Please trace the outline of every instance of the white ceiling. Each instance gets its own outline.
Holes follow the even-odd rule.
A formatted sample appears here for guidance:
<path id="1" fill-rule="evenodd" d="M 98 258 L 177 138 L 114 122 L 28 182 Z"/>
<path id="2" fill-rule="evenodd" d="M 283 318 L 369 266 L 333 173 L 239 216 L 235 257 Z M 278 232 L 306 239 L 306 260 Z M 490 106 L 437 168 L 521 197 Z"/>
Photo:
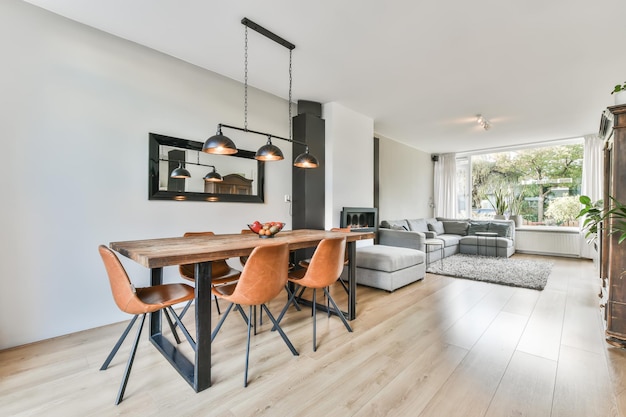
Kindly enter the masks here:
<path id="1" fill-rule="evenodd" d="M 296 45 L 293 55 L 293 99 L 339 103 L 374 120 L 376 133 L 431 153 L 462 151 L 570 138 L 597 132 L 602 109 L 614 103 L 610 92 L 615 84 L 626 81 L 626 21 L 626 0 L 438 0 L 320 0 L 314 1 L 274 0 L 26 0 L 48 10 L 243 82 L 244 30 L 241 19 L 246 17 Z M 288 98 L 288 50 L 250 30 L 249 35 L 249 85 Z M 477 112 L 486 116 L 494 126 L 486 132 L 475 123 Z M 249 103 L 249 112 L 254 113 L 254 103 Z"/>

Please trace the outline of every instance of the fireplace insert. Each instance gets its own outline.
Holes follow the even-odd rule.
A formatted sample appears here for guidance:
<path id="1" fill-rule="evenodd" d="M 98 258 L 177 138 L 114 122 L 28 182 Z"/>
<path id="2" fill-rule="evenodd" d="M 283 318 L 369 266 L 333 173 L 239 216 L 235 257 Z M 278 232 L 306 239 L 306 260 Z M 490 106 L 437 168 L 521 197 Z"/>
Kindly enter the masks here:
<path id="1" fill-rule="evenodd" d="M 376 232 L 378 228 L 378 221 L 377 208 L 351 207 L 342 207 L 341 216 L 340 227 L 349 227 L 354 231 L 363 231 Z"/>

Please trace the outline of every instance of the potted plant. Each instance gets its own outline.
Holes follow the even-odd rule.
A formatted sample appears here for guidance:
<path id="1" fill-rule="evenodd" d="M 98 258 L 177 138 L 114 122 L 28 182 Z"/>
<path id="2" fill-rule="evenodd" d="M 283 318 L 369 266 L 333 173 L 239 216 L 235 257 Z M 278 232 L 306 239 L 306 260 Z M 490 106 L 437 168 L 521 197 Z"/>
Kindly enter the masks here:
<path id="1" fill-rule="evenodd" d="M 615 105 L 619 105 L 626 104 L 626 80 L 623 84 L 619 84 L 615 86 L 613 91 L 611 93 L 612 95 L 615 94 Z"/>
<path id="2" fill-rule="evenodd" d="M 513 191 L 509 194 L 508 205 L 510 212 L 510 219 L 515 222 L 515 227 L 519 227 L 523 225 L 523 217 L 521 216 L 521 212 L 522 206 L 524 202 L 526 190 L 523 187 L 520 192 Z"/>
<path id="3" fill-rule="evenodd" d="M 487 197 L 487 199 L 495 211 L 494 219 L 505 219 L 504 214 L 508 207 L 507 199 L 505 192 L 500 188 L 498 188 L 493 191 L 493 200 Z"/>
<path id="4" fill-rule="evenodd" d="M 600 230 L 606 230 L 610 235 L 619 233 L 618 245 L 626 239 L 626 205 L 621 203 L 611 196 L 609 196 L 614 206 L 611 210 L 605 210 L 602 199 L 594 202 L 587 196 L 582 195 L 579 200 L 584 206 L 576 218 L 584 217 L 582 228 L 586 233 L 585 237 L 589 243 L 595 244 L 597 239 L 597 235 Z"/>

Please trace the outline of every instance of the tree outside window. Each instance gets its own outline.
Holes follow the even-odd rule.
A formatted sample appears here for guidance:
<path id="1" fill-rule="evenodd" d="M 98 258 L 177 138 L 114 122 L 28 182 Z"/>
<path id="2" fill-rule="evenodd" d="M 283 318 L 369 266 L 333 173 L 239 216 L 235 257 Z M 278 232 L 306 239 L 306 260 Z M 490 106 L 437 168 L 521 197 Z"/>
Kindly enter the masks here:
<path id="1" fill-rule="evenodd" d="M 507 198 L 505 217 L 517 212 L 523 217 L 525 225 L 576 226 L 576 217 L 581 208 L 578 200 L 582 178 L 583 144 L 553 146 L 471 156 L 472 174 L 472 218 L 490 218 L 494 216 L 498 207 L 493 203 L 500 202 L 503 195 Z"/>

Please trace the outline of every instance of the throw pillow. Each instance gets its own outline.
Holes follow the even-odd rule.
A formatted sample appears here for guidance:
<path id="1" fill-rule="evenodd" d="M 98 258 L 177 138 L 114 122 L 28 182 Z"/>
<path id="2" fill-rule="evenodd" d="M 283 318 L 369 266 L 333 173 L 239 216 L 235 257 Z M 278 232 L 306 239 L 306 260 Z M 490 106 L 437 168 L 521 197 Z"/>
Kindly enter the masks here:
<path id="1" fill-rule="evenodd" d="M 391 225 L 390 229 L 393 230 L 398 230 L 407 231 L 406 227 L 404 226 L 393 224 L 395 225 Z"/>
<path id="2" fill-rule="evenodd" d="M 391 229 L 393 225 L 394 226 L 397 226 L 404 227 L 404 230 L 409 230 L 406 220 L 402 219 L 403 220 L 383 220 L 380 225 L 381 228 L 387 228 Z"/>
<path id="3" fill-rule="evenodd" d="M 443 225 L 446 234 L 454 234 L 463 236 L 467 235 L 469 224 L 464 221 L 443 221 Z"/>
<path id="4" fill-rule="evenodd" d="M 474 235 L 478 232 L 488 232 L 489 224 L 490 223 L 481 223 L 472 221 L 469 226 L 468 229 L 468 235 Z"/>
<path id="5" fill-rule="evenodd" d="M 490 223 L 489 226 L 489 232 L 494 232 L 498 234 L 498 237 L 509 237 L 511 236 L 510 231 L 510 225 L 508 224 Z"/>
<path id="6" fill-rule="evenodd" d="M 409 227 L 411 231 L 421 232 L 425 232 L 429 231 L 428 226 L 425 219 L 410 219 L 408 220 L 407 220 Z"/>
<path id="7" fill-rule="evenodd" d="M 440 221 L 436 221 L 438 222 L 430 223 L 428 225 L 429 230 L 434 232 L 438 235 L 445 234 L 445 230 L 442 222 Z"/>

